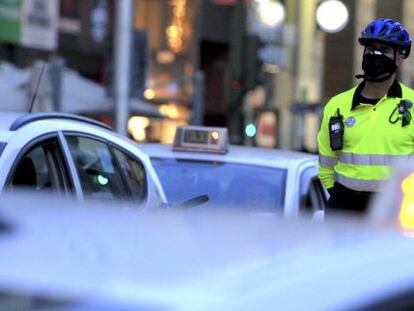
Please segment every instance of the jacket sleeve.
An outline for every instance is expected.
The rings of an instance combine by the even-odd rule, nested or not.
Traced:
[[[337,162],[339,151],[332,151],[330,146],[329,127],[329,120],[332,115],[329,111],[329,102],[325,107],[323,115],[320,129],[318,135],[319,166],[319,177],[322,183],[327,190],[333,187],[335,179],[334,178],[334,167]]]

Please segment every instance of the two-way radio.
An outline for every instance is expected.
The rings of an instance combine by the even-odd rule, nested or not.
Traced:
[[[343,117],[340,113],[339,108],[337,110],[337,115],[330,118],[329,123],[330,146],[333,151],[335,151],[343,149],[344,127],[343,121]]]

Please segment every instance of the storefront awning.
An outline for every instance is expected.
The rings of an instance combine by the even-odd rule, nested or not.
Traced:
[[[88,104],[88,105],[81,104],[78,102],[74,102],[71,104],[65,105],[62,110],[65,112],[80,114],[95,115],[112,115],[115,113],[115,109],[114,102],[107,98],[104,102]],[[130,115],[136,115],[149,117],[154,118],[165,118],[158,110],[156,106],[145,101],[137,99],[130,99]]]
[[[45,87],[41,87],[34,105],[34,111],[57,111],[77,114],[100,115],[113,115],[115,111],[115,105],[112,99],[106,97],[106,89],[102,86],[94,82],[83,77],[78,73],[72,70],[66,68],[63,72],[61,95],[61,102],[58,108],[54,108],[51,99],[50,85]],[[10,64],[2,63],[0,66],[0,94],[2,94],[2,100],[0,106],[0,110],[24,111],[28,111],[29,107],[28,89],[30,84],[31,73],[31,69],[20,69]],[[130,98],[130,114],[149,117],[163,118],[159,111],[157,106],[142,99]],[[42,77],[43,82],[47,81],[47,74]]]

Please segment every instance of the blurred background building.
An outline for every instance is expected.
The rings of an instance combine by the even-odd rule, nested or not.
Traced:
[[[176,125],[191,124],[229,127],[232,143],[311,151],[316,152],[316,138],[323,106],[330,97],[359,83],[353,76],[361,72],[362,50],[357,41],[360,32],[367,23],[378,17],[387,17],[399,20],[414,34],[414,2],[409,0],[134,0],[131,8],[133,19],[131,53],[129,134],[138,141],[171,142]],[[1,109],[24,109],[28,97],[21,94],[32,89],[34,73],[39,72],[39,60],[48,63],[48,86],[41,88],[44,104],[37,109],[75,112],[96,118],[112,125],[114,121],[114,46],[117,0],[0,0],[0,61],[4,63],[0,70],[0,80],[13,76],[16,86],[6,90],[3,82],[2,93],[10,92],[10,96],[0,104]],[[414,77],[414,58],[410,57],[405,63],[398,79],[412,86]]]

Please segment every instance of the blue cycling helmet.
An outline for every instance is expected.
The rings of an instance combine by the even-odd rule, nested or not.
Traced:
[[[390,19],[381,18],[373,21],[367,25],[367,26],[361,33],[359,40],[360,44],[365,45],[374,42],[382,43],[392,45],[400,50],[404,58],[406,58],[409,56],[411,48],[411,40],[410,36],[408,32],[400,23]]]

